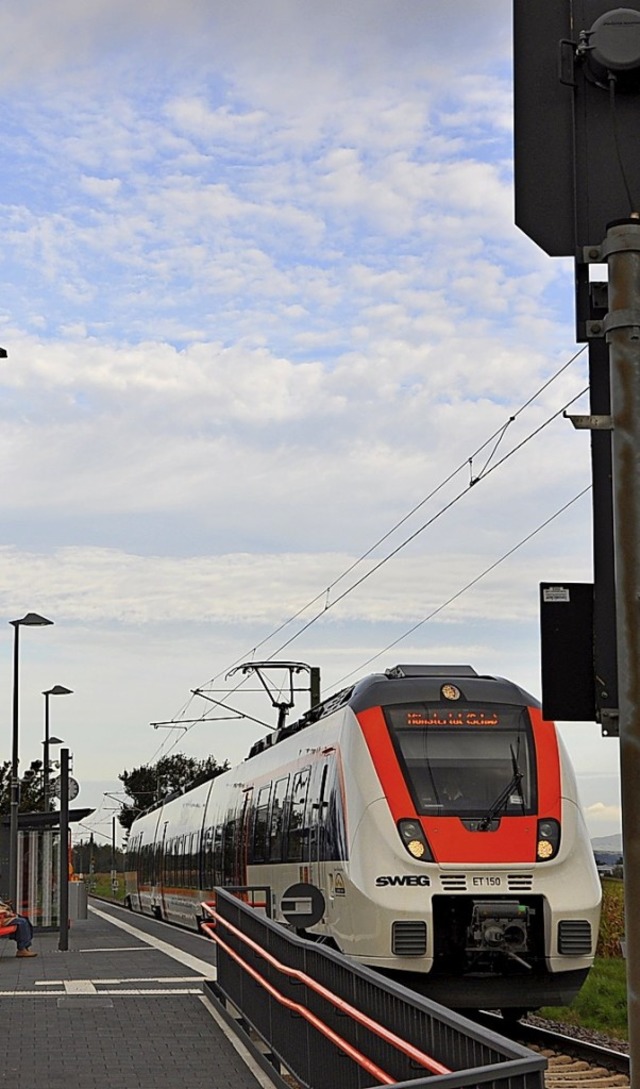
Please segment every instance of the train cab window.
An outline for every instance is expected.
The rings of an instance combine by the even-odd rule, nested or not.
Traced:
[[[511,816],[530,814],[536,810],[535,758],[527,709],[510,706],[478,705],[452,708],[437,704],[385,708],[385,714],[399,761],[403,769],[418,812],[425,815],[460,815],[464,817]]]

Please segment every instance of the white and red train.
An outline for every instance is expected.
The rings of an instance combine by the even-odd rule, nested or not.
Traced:
[[[543,719],[538,702],[510,680],[478,675],[470,666],[400,666],[359,681],[254,745],[247,759],[235,768],[158,805],[134,821],[129,838],[126,895],[130,908],[185,925],[198,926],[201,901],[211,899],[216,886],[269,886],[274,917],[282,922],[285,892],[298,882],[313,886],[321,895],[321,919],[308,930],[355,960],[397,978],[440,1002],[456,1008],[500,1008],[515,1015],[538,1006],[565,1004],[577,993],[593,961],[598,933],[601,890],[570,761],[554,724]]]

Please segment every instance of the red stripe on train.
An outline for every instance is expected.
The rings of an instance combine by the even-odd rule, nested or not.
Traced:
[[[381,707],[361,711],[357,716],[376,771],[395,822],[406,817],[420,820],[436,862],[444,864],[505,864],[516,863],[533,864],[536,860],[537,826],[538,816],[561,820],[561,795],[558,745],[554,725],[543,720],[539,708],[529,708],[535,745],[538,783],[538,815],[501,818],[499,830],[491,832],[470,832],[458,817],[418,816],[395,752]]]

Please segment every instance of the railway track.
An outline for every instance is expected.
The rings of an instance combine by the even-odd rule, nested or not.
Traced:
[[[501,1035],[516,1041],[544,1055],[548,1061],[548,1068],[545,1075],[545,1089],[623,1089],[630,1085],[630,1064],[628,1055],[604,1046],[534,1025],[520,1022],[511,1025],[498,1015],[482,1013],[473,1018],[478,1022],[485,1025]]]

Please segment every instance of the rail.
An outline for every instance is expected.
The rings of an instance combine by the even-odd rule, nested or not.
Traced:
[[[411,1082],[412,1089],[425,1085],[447,1089],[460,1086],[495,1087],[509,1085],[510,1089],[542,1089],[546,1059],[508,1041],[370,971],[346,960],[337,952],[301,938],[248,907],[226,890],[216,889],[216,903],[203,903],[204,929],[217,943],[217,982],[206,986],[221,1007],[239,1010],[242,1027],[249,1026],[267,1046],[273,1067],[283,1066],[307,1089],[359,1089],[376,1084],[393,1085]]]

